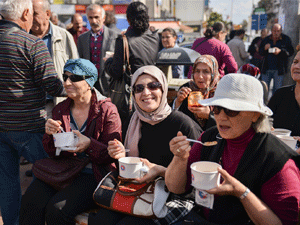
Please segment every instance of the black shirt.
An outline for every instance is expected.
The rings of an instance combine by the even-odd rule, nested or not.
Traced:
[[[274,94],[270,100],[268,106],[273,112],[273,127],[276,128],[283,128],[288,129],[292,131],[291,135],[294,136],[300,136],[300,109],[298,104],[295,98],[295,85],[291,85],[293,86],[288,86],[278,89]]]
[[[150,124],[142,121],[141,134],[141,138],[138,145],[139,153],[139,157],[148,159],[152,163],[153,163],[167,167],[171,161],[173,157],[173,153],[170,151],[169,142],[176,136],[178,131],[180,131],[189,138],[194,139],[199,139],[202,132],[202,130],[198,124],[194,122],[191,118],[181,112],[176,111],[172,111],[172,113],[165,119],[161,122],[155,125]]]

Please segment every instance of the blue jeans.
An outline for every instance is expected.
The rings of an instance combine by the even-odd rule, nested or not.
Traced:
[[[265,74],[262,74],[261,79],[266,82],[269,91],[270,87],[270,83],[272,78],[273,78],[274,82],[272,93],[272,94],[276,93],[274,92],[281,87],[283,82],[284,76],[285,75],[278,75],[278,70],[267,70]]]
[[[44,150],[42,142],[43,133],[19,132],[0,132],[0,204],[3,221],[5,225],[15,225],[19,224],[19,216],[21,197],[21,191],[19,169],[20,155],[24,156],[29,162],[34,163],[36,160],[48,157],[47,153]]]

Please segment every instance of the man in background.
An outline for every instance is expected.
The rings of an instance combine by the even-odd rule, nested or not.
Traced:
[[[111,11],[106,11],[106,18],[104,22],[105,26],[106,26],[111,29],[115,31],[116,33],[121,34],[121,30],[117,28],[116,24],[117,22],[117,20],[113,12]]]
[[[86,12],[91,28],[91,30],[79,36],[77,44],[80,59],[81,58],[88,59],[95,65],[98,70],[98,80],[95,85],[95,88],[99,91],[105,96],[108,96],[109,92],[109,86],[111,78],[104,71],[104,62],[103,58],[105,57],[106,51],[114,51],[115,47],[115,41],[118,35],[117,33],[104,25],[105,17],[105,11],[100,5],[96,4],[92,4],[86,8]]]
[[[48,0],[32,0],[34,13],[33,20],[33,24],[31,30],[31,34],[35,35],[43,40],[48,48],[49,51],[54,63],[55,68],[59,78],[63,81],[62,76],[63,72],[63,68],[67,60],[70,59],[78,58],[78,54],[76,45],[72,36],[67,30],[53,24],[50,20],[51,12],[50,8],[50,4]],[[52,110],[54,106],[66,98],[54,98],[48,94],[46,107],[47,113],[47,117],[50,118],[52,117]]]
[[[274,84],[272,92],[274,94],[277,89],[281,87],[283,82],[284,76],[287,71],[288,62],[288,58],[294,54],[294,49],[292,45],[291,39],[286,35],[282,33],[282,26],[277,23],[272,26],[271,35],[267,36],[262,42],[260,46],[259,53],[266,58],[265,59],[262,68],[262,74],[261,79],[266,82],[269,89],[270,87],[270,83],[272,78],[274,80]]]
[[[261,36],[254,39],[249,47],[248,51],[251,55],[252,57],[250,61],[250,63],[258,67],[259,67],[260,71],[262,69],[262,65],[264,57],[265,56],[260,55],[259,52],[259,48],[261,44],[263,39],[268,36],[268,29],[265,28],[261,30]]]
[[[46,96],[46,91],[53,96],[60,96],[64,91],[62,83],[58,78],[51,58],[48,50],[44,42],[40,39],[28,33],[32,25],[33,15],[32,0],[1,0],[0,13],[6,19],[0,20],[0,35],[7,35],[2,41],[0,47],[0,83],[1,83],[0,98],[0,203],[2,219],[5,225],[15,225],[19,224],[19,214],[21,198],[21,193],[19,167],[20,156],[23,155],[29,162],[33,163],[37,160],[48,157],[43,147],[42,138],[45,130],[46,110],[45,112]]]
[[[248,60],[250,55],[245,49],[245,45],[243,41],[245,34],[245,30],[241,29],[235,32],[235,35],[233,39],[228,42],[228,44],[227,44],[231,51],[233,56],[235,59],[238,65],[238,69],[239,68],[248,62],[245,60]]]
[[[71,19],[72,27],[67,30],[70,32],[74,39],[76,45],[77,45],[77,41],[79,36],[84,33],[88,31],[89,31],[89,29],[83,26],[83,21],[82,17],[79,13],[75,13],[72,17]]]
[[[63,28],[66,28],[66,25],[59,20],[58,15],[54,12],[52,12],[51,15],[50,19],[53,24]]]

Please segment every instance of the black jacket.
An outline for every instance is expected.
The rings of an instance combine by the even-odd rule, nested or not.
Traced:
[[[131,66],[131,70],[132,74],[139,68],[146,65],[154,65],[156,62],[157,56],[159,49],[159,37],[156,31],[153,33],[149,30],[145,31],[143,34],[139,35],[136,34],[133,29],[129,28],[125,34],[128,40],[129,48],[129,62]],[[123,48],[123,40],[120,34],[116,40],[115,51],[114,57],[107,60],[105,64],[105,71],[113,78],[117,80],[122,76],[123,70],[124,53]]]
[[[265,57],[262,69],[262,73],[265,73],[267,69],[268,71],[269,65],[268,55],[273,54],[274,53],[269,53],[267,52],[269,51],[264,49],[266,44],[270,44],[272,49],[274,47],[278,47],[282,50],[281,51],[277,56],[277,60],[278,64],[277,66],[279,75],[283,75],[287,72],[288,58],[294,54],[294,49],[292,45],[291,39],[286,35],[285,34],[281,34],[281,39],[277,41],[276,45],[274,45],[273,41],[271,38],[272,35],[267,36],[262,42],[259,49],[259,54]]]
[[[287,146],[272,134],[260,133],[256,133],[255,135],[248,145],[240,161],[234,176],[234,177],[246,186],[260,199],[261,188],[265,182],[266,182],[282,169],[285,164],[289,159],[293,159],[298,167],[300,169],[300,155]],[[219,224],[252,224],[244,208],[238,198],[226,195],[224,196],[218,196],[214,202],[214,209],[209,212],[209,221]],[[205,161],[220,162],[226,142],[223,138],[222,140],[218,140],[218,145],[211,147],[207,147],[203,146],[201,153],[201,161]],[[218,132],[217,127],[212,127],[203,134],[201,138],[203,142],[210,141],[214,141]]]

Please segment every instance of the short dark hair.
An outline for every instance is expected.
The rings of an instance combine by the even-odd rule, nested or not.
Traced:
[[[243,29],[238,29],[240,30],[236,30],[235,35],[235,36],[239,36],[243,34],[245,34],[245,30]]]
[[[106,17],[104,23],[107,27],[108,26],[111,24],[116,24],[117,22],[113,11],[106,11]]]

